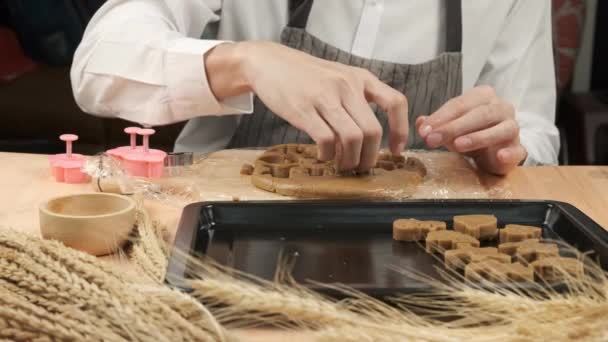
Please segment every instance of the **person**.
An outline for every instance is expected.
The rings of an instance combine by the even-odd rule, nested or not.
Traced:
[[[116,117],[152,126],[189,120],[176,142],[175,151],[207,152],[225,148],[267,146],[283,143],[317,143],[320,160],[335,160],[341,169],[364,171],[372,167],[379,147],[387,147],[395,154],[407,148],[442,148],[472,157],[481,169],[502,176],[518,165],[556,164],[560,136],[554,124],[556,95],[552,49],[551,1],[415,0],[256,0],[110,0],[94,15],[74,56],[71,77],[75,99],[84,111],[104,117]]]

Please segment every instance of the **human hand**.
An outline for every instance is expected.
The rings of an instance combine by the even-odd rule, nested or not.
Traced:
[[[458,152],[472,157],[480,168],[498,175],[504,175],[521,163],[527,156],[527,150],[520,144],[519,135],[519,126],[515,118],[515,110],[512,104],[498,97],[491,86],[478,86],[459,96],[448,101],[434,113],[429,116],[421,116],[416,121],[416,128],[419,134],[430,148],[445,146],[448,150]]]
[[[240,79],[275,113],[297,128],[303,130],[318,144],[319,158],[322,162],[335,159],[339,168],[343,170],[355,169],[365,172],[374,166],[382,138],[382,127],[367,102],[374,102],[387,113],[390,127],[389,140],[391,153],[401,153],[407,143],[408,133],[408,111],[407,101],[404,95],[383,83],[367,70],[321,59],[276,43],[260,41],[221,45],[215,48],[230,48],[235,49],[232,53],[239,56]],[[216,77],[209,76],[212,87]],[[221,82],[215,82],[220,85],[215,93],[221,92]]]

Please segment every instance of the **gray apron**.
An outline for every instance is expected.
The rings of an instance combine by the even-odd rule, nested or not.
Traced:
[[[383,82],[404,94],[408,98],[409,108],[408,118],[410,130],[408,144],[409,148],[425,148],[424,142],[416,132],[415,121],[418,116],[431,114],[449,99],[460,95],[462,91],[462,56],[461,52],[462,30],[461,0],[446,0],[447,12],[446,29],[446,51],[434,59],[424,63],[412,65],[395,63],[359,57],[339,49],[322,41],[304,30],[312,7],[313,0],[294,0],[289,2],[289,22],[281,34],[281,43],[290,47],[324,59],[367,69]],[[268,146],[286,143],[315,143],[306,133],[296,128],[270,110],[257,96],[254,101],[254,109],[251,115],[243,115],[228,147],[237,148]],[[382,146],[387,147],[389,129],[387,115],[372,104],[374,112],[383,128]]]

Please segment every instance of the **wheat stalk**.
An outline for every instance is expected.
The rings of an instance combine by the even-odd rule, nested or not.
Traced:
[[[138,210],[138,221],[132,243],[125,253],[126,257],[135,262],[141,271],[153,281],[160,284],[164,281],[168,260],[168,247],[163,238],[166,234],[163,226],[156,222],[152,222],[148,214],[145,210]]]
[[[434,289],[429,293],[397,296],[387,303],[376,300],[347,287],[338,285],[324,285],[347,296],[346,300],[336,301],[314,294],[291,281],[286,270],[281,268],[290,263],[279,263],[276,280],[287,280],[287,284],[265,281],[218,265],[208,260],[188,261],[193,270],[191,284],[194,296],[204,301],[219,321],[230,326],[244,326],[260,324],[272,324],[280,327],[306,329],[313,339],[323,341],[384,341],[407,340],[434,341],[521,341],[546,340],[565,341],[578,340],[601,341],[607,340],[608,332],[604,319],[608,314],[608,282],[606,274],[598,264],[573,250],[573,254],[585,263],[587,276],[577,278],[564,273],[566,290],[561,293],[541,284],[525,289],[515,285],[468,282],[460,275],[443,272],[444,282],[431,279],[410,270],[394,269],[405,276],[425,282]]]

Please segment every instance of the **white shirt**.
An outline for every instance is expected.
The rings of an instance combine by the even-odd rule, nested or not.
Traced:
[[[72,63],[71,77],[75,99],[84,111],[104,117],[117,117],[147,125],[161,125],[191,119],[176,142],[176,150],[207,152],[223,148],[227,145],[237,125],[239,115],[252,112],[252,93],[218,102],[209,88],[202,56],[221,41],[262,40],[279,41],[280,32],[287,22],[287,0],[109,0],[96,14],[89,24]],[[555,81],[551,33],[551,2],[547,0],[503,0],[499,1],[463,0],[463,90],[482,84],[492,85],[500,97],[511,102],[516,108],[521,140],[529,155],[526,164],[556,164],[559,145],[559,134],[554,124],[555,112]],[[306,30],[330,44],[359,56],[407,64],[419,63],[436,57],[445,47],[445,0],[315,0]],[[199,39],[208,23],[219,23],[217,40]]]

